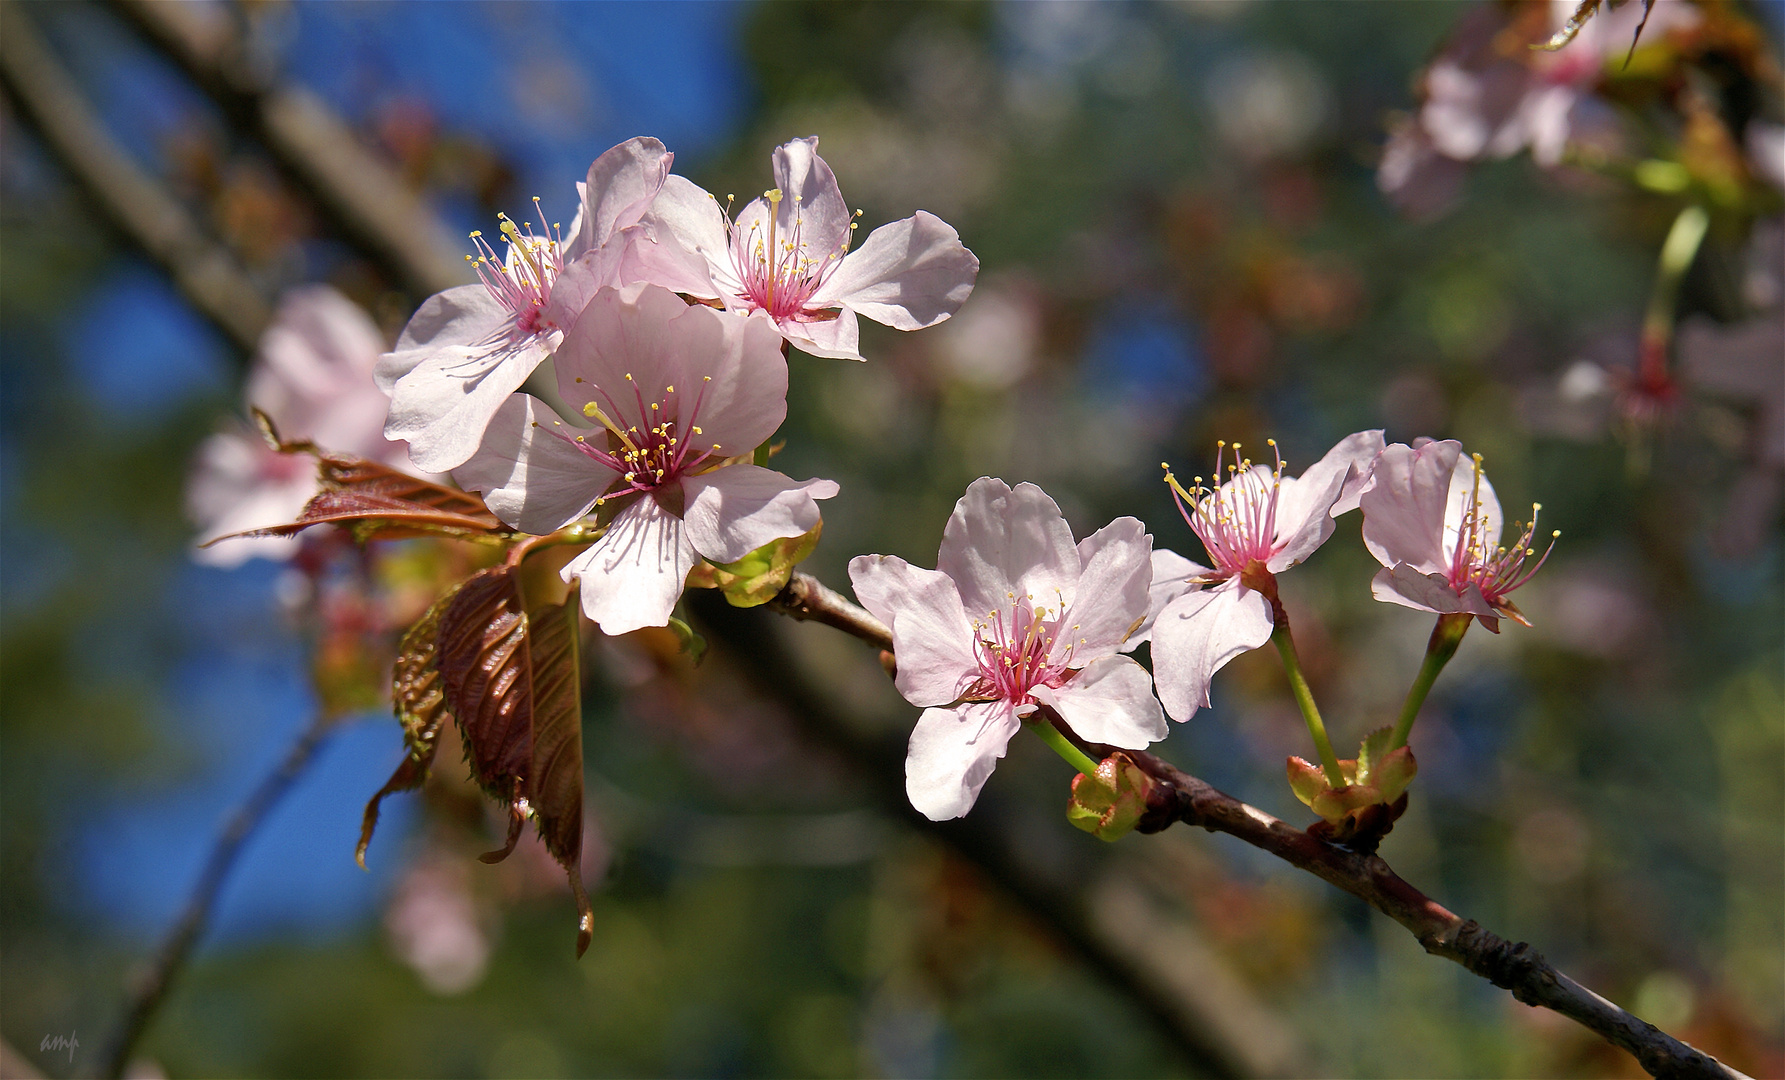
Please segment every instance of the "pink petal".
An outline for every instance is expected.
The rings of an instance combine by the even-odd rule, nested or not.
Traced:
[[[1367,547],[1385,568],[1405,562],[1422,574],[1444,570],[1448,564],[1441,541],[1452,477],[1457,465],[1461,444],[1448,440],[1428,443],[1416,450],[1402,443],[1386,447],[1375,466],[1371,486],[1359,498],[1364,515],[1362,534]]]
[[[1489,554],[1497,545],[1503,529],[1503,512],[1496,493],[1485,471],[1481,472],[1478,490],[1476,486],[1476,472],[1472,457],[1460,453],[1450,477],[1443,523],[1444,534],[1443,547],[1447,563],[1454,552],[1465,516],[1474,500],[1479,499],[1479,524],[1476,535],[1478,541],[1486,544]]]
[[[676,417],[703,448],[718,443],[720,457],[750,452],[778,428],[785,417],[786,365],[779,348],[780,338],[766,321],[740,318],[700,305],[689,305],[666,289],[641,283],[597,292],[555,353],[561,395],[578,409],[593,401],[621,427],[649,427],[664,418],[649,407],[673,396]]]
[[[1053,690],[1043,685],[1030,691],[1034,698],[1053,707],[1073,731],[1086,741],[1137,750],[1166,737],[1168,730],[1160,704],[1153,694],[1153,682],[1147,671],[1132,659],[1124,656],[1105,656],[1091,662],[1063,686]]]
[[[583,190],[583,208],[579,231],[568,254],[573,257],[601,248],[619,231],[637,223],[665,184],[674,156],[656,138],[636,137],[611,148],[598,157],[589,168]]]
[[[799,225],[799,240],[810,259],[821,260],[839,249],[853,217],[844,201],[832,170],[817,153],[818,138],[813,136],[790,141],[773,151],[772,160],[776,186],[784,193],[777,214],[778,236],[791,240],[797,217]]]
[[[1077,544],[1081,570],[1070,610],[1070,630],[1061,634],[1055,646],[1057,654],[1073,647],[1076,666],[1083,666],[1097,657],[1113,654],[1137,622],[1143,622],[1148,612],[1149,587],[1152,579],[1151,538],[1142,523],[1131,517],[1119,518]]]
[[[594,501],[613,481],[616,475],[552,432],[575,436],[588,434],[584,429],[568,427],[548,407],[530,396],[514,393],[503,404],[487,427],[482,445],[468,461],[453,471],[453,479],[466,490],[482,492],[489,508],[505,523],[523,532],[538,535],[548,534],[588,513]],[[596,431],[591,437],[605,438],[605,432]]]
[[[255,432],[236,430],[212,435],[200,445],[186,492],[187,514],[198,527],[197,543],[202,544],[219,536],[293,522],[318,488],[315,468],[306,461],[283,477],[277,467],[290,461],[274,453]],[[301,541],[293,536],[227,540],[213,547],[195,547],[191,558],[202,565],[233,567],[255,557],[281,561],[294,554]]]
[[[895,556],[863,555],[852,558],[849,568],[852,585],[859,602],[892,630],[897,667],[895,686],[908,701],[920,707],[947,705],[958,700],[980,675],[972,641],[975,637],[954,582],[944,573],[912,566]]]
[[[1209,688],[1213,674],[1236,656],[1266,644],[1273,630],[1270,606],[1261,594],[1241,586],[1235,578],[1215,588],[1189,593],[1172,602],[1160,614],[1154,626],[1152,653],[1155,683],[1166,712],[1175,720],[1188,720],[1197,709],[1209,705]]]
[[[681,176],[669,175],[649,210],[641,217],[639,237],[633,241],[624,273],[628,281],[644,281],[697,297],[718,298],[723,291],[735,292],[738,284],[730,273],[729,237],[722,209],[711,194]],[[725,284],[714,280],[724,267]]]
[[[835,497],[838,486],[827,479],[796,482],[778,472],[748,464],[736,464],[683,480],[686,508],[683,518],[692,544],[701,555],[716,562],[729,563],[776,539],[798,536],[817,526],[821,514],[814,500]]]
[[[1208,569],[1168,549],[1154,549],[1151,553],[1152,580],[1149,589],[1148,612],[1141,625],[1123,643],[1120,651],[1129,652],[1150,639],[1157,617],[1170,602],[1187,593],[1200,590],[1203,586],[1190,579],[1208,573]]]
[[[855,313],[847,309],[838,309],[834,319],[787,319],[776,324],[782,335],[796,347],[810,355],[828,358],[863,360],[859,352],[859,326]]]
[[[961,705],[955,709],[929,708],[920,716],[910,740],[906,762],[907,794],[913,806],[933,822],[962,817],[973,807],[978,794],[1022,724],[1006,702]]]
[[[862,246],[848,254],[808,302],[812,308],[841,306],[897,329],[912,330],[940,323],[960,308],[972,291],[979,267],[978,259],[961,244],[957,232],[943,220],[921,210],[912,217],[876,228]]]
[[[1287,541],[1267,563],[1272,572],[1280,572],[1300,563],[1329,538],[1333,530],[1331,519],[1356,507],[1358,497],[1383,446],[1382,430],[1369,430],[1345,437],[1297,478],[1283,478],[1277,506],[1276,537]]]
[[[618,514],[602,538],[564,567],[561,575],[566,582],[579,578],[583,613],[609,635],[617,635],[645,627],[666,625],[690,572],[698,560],[680,521],[647,495]]]
[[[457,345],[466,346],[488,341],[512,321],[511,313],[481,284],[455,287],[429,297],[416,311],[400,335],[393,351],[382,356],[374,367],[378,388],[389,394],[397,382],[440,348]]]
[[[1442,574],[1422,572],[1407,563],[1400,563],[1393,567],[1381,570],[1371,579],[1372,595],[1379,601],[1435,613],[1468,613],[1492,618],[1497,614],[1482,595],[1474,581],[1467,584],[1461,596]]]
[[[976,616],[1011,607],[1012,595],[1019,601],[1056,609],[1072,603],[1081,563],[1068,526],[1054,501],[1034,484],[1020,483],[1014,490],[998,479],[981,477],[970,485],[947,522],[938,560],[938,569],[953,579],[968,610]]]

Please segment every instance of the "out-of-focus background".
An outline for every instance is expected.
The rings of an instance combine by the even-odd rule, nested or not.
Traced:
[[[1409,880],[1665,1028],[1759,1076],[1785,1070],[1785,605],[1781,605],[1782,247],[1763,192],[1779,113],[1780,4],[1706,6],[1717,34],[1682,75],[1643,82],[1697,28],[1658,29],[1628,70],[1576,80],[1600,141],[1545,169],[1519,146],[1424,160],[1437,174],[1378,185],[1389,133],[1424,130],[1418,73],[1487,10],[1450,3],[574,4],[193,3],[174,18],[122,1],[7,5],[5,110],[0,112],[0,694],[0,1035],[45,1075],[91,1074],[131,981],[180,909],[219,826],[318,710],[314,576],[258,558],[230,570],[193,563],[182,487],[197,446],[241,405],[254,308],[305,282],[334,284],[393,336],[429,288],[368,242],[437,219],[453,274],[460,237],[540,198],[549,217],[567,219],[589,160],[624,137],[655,134],[676,152],[676,171],[743,201],[768,186],[771,148],[813,133],[867,229],[924,208],[948,219],[983,262],[977,290],[956,319],[920,334],[863,329],[864,365],[793,355],[785,471],[840,480],[810,571],[843,588],[851,555],[881,551],[931,566],[951,503],[980,474],[1041,483],[1082,535],[1122,513],[1145,519],[1160,544],[1199,557],[1157,467],[1205,472],[1216,439],[1278,440],[1296,472],[1351,430],[1458,438],[1481,454],[1511,514],[1537,500],[1562,540],[1519,602],[1534,626],[1471,632],[1414,730],[1421,777],[1382,853]],[[381,707],[351,709],[229,880],[213,925],[136,1055],[136,1075],[1635,1076],[1635,1061],[1421,950],[1403,930],[1343,894],[1225,837],[1180,829],[1105,845],[1062,820],[1068,770],[1035,740],[1019,739],[965,824],[920,830],[898,809],[899,744],[915,718],[858,642],[757,611],[752,630],[791,654],[820,709],[754,691],[722,639],[700,668],[652,633],[592,643],[585,737],[595,941],[579,963],[563,878],[533,841],[498,868],[474,861],[500,834],[447,749],[427,792],[390,799],[363,873],[352,858],[363,803],[401,758],[401,730]],[[1430,618],[1370,599],[1371,560],[1353,519],[1283,587],[1313,683],[1341,749],[1391,717],[1419,662]],[[1284,783],[1284,756],[1311,752],[1274,655],[1259,651],[1226,668],[1206,709],[1155,749],[1182,767],[1292,822],[1310,819]],[[1690,190],[1715,190],[1718,146],[1732,188],[1681,286],[1672,391],[1642,399],[1634,374],[1662,242]],[[291,102],[344,129],[418,203],[357,227],[292,164]],[[190,229],[151,256],[93,195],[93,182],[171,197]],[[48,129],[86,119],[120,154],[77,182]],[[221,259],[234,302],[209,310],[189,299],[207,259]]]

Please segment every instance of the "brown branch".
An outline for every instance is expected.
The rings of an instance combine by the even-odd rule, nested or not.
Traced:
[[[1513,943],[1451,912],[1400,877],[1379,856],[1350,851],[1331,844],[1224,793],[1151,754],[1126,751],[1156,783],[1141,831],[1158,831],[1177,821],[1232,835],[1350,893],[1407,928],[1428,952],[1451,960],[1513,994],[1520,1002],[1557,1011],[1632,1054],[1651,1076],[1666,1078],[1740,1078],[1744,1075],[1640,1019],[1559,972],[1526,942]],[[803,572],[796,572],[786,589],[768,606],[798,619],[823,622],[890,653],[893,644],[890,631],[872,615]]]
[[[239,14],[230,9],[207,17],[191,6],[155,0],[112,0],[112,7],[181,68],[237,126],[248,131],[267,148],[282,171],[310,196],[344,238],[374,260],[388,276],[420,298],[470,281],[461,246],[453,241],[437,218],[384,160],[360,143],[351,128],[314,93],[295,85],[275,85],[263,68],[252,60],[235,22]]]
[[[194,306],[247,354],[251,353],[271,309],[232,254],[208,236],[185,207],[115,141],[25,14],[24,4],[0,2],[0,80],[17,111],[115,227],[138,245],[172,277]]]
[[[114,1078],[123,1076],[132,1052],[152,1020],[205,929],[218,896],[245,845],[311,762],[316,750],[333,726],[328,718],[319,716],[300,736],[280,763],[232,814],[219,835],[182,914],[155,955],[153,962],[134,984],[125,1016],[107,1051],[103,1076]]]

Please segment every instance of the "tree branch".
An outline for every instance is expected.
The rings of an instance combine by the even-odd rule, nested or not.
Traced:
[[[259,333],[270,317],[270,307],[231,253],[207,235],[187,209],[115,142],[72,78],[62,68],[18,2],[0,4],[0,81],[19,113],[115,227],[141,248],[170,275],[196,308],[246,353],[253,353]]]
[[[315,94],[299,86],[273,84],[269,74],[249,56],[231,10],[207,19],[193,6],[150,0],[111,0],[111,7],[171,58],[234,123],[251,132],[268,150],[281,169],[312,198],[343,237],[373,259],[387,275],[420,298],[471,281],[461,245],[454,242],[437,219],[385,161],[361,144],[350,127]]]
[[[128,1010],[106,1053],[104,1075],[115,1079],[123,1075],[131,1054],[152,1020],[205,929],[218,896],[245,845],[311,762],[316,750],[333,727],[330,720],[320,715],[299,737],[281,762],[234,812],[219,835],[182,914],[131,993]]]
[[[1650,1075],[1661,1078],[1740,1078],[1744,1075],[1636,1017],[1555,969],[1527,943],[1513,943],[1451,912],[1397,875],[1382,858],[1337,847],[1220,791],[1149,753],[1125,751],[1155,781],[1142,831],[1158,831],[1177,821],[1232,835],[1350,893],[1407,928],[1428,952],[1451,960],[1513,994],[1518,1001],[1556,1011],[1631,1053]],[[890,653],[893,645],[890,631],[869,613],[803,572],[796,571],[785,590],[767,606],[797,619],[823,622]]]

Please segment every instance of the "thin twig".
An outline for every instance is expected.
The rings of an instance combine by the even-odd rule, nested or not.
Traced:
[[[233,813],[219,835],[181,915],[156,954],[153,962],[132,989],[128,1010],[106,1056],[105,1077],[122,1077],[132,1052],[146,1030],[205,929],[218,896],[245,845],[307,767],[316,750],[334,726],[329,719],[319,716],[299,737],[281,762]]]
[[[1630,1053],[1654,1077],[1743,1078],[1743,1074],[1640,1019],[1559,972],[1525,942],[1513,943],[1451,912],[1400,877],[1378,855],[1353,852],[1331,844],[1224,793],[1151,754],[1126,751],[1155,782],[1144,829],[1154,832],[1177,821],[1232,835],[1354,895],[1407,928],[1428,952],[1450,959],[1530,1005],[1543,1007],[1568,1017]],[[808,575],[797,571],[784,591],[769,606],[790,616],[831,625],[891,653],[892,633],[873,616]]]
[[[116,142],[37,31],[19,3],[0,3],[0,81],[19,113],[105,215],[121,231],[157,262],[173,279],[194,306],[244,351],[250,354],[270,315],[270,305],[249,280],[239,261],[201,228],[190,212]]]

